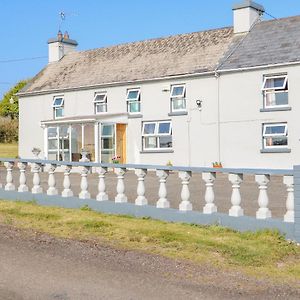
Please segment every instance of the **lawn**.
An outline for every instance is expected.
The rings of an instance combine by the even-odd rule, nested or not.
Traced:
[[[14,226],[18,228],[31,229],[58,237],[84,240],[108,244],[114,247],[138,250],[161,255],[172,258],[189,260],[195,263],[208,263],[221,268],[233,268],[249,274],[271,278],[275,280],[285,280],[291,282],[300,281],[300,247],[286,241],[279,233],[272,231],[263,231],[255,233],[241,233],[217,226],[204,226],[169,223],[148,219],[138,219],[128,216],[122,216],[108,215],[92,211],[87,206],[80,209],[68,209],[53,207],[45,207],[32,203],[6,201],[0,200],[0,223]]]
[[[16,143],[10,143],[8,144],[0,143],[0,157],[3,158],[16,158],[18,155],[18,144]]]

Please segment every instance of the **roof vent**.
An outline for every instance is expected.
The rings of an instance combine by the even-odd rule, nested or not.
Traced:
[[[240,3],[233,5],[233,13],[234,33],[248,33],[256,22],[261,20],[261,17],[265,11],[264,7],[262,5],[258,4],[253,1],[249,0],[245,0]]]

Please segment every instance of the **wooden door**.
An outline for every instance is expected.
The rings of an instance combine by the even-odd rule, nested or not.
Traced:
[[[120,159],[120,163],[123,164],[127,163],[126,162],[126,124],[116,124],[116,155],[121,157]]]

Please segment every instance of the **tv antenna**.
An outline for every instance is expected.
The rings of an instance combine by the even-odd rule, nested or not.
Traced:
[[[67,12],[63,11],[59,12],[59,30],[61,30],[61,28],[64,22],[66,21],[67,17],[74,16],[78,16],[78,14],[74,13]]]

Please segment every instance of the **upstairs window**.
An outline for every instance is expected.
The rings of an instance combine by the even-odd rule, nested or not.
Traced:
[[[171,102],[171,112],[179,112],[186,111],[186,100],[185,96],[186,90],[185,85],[173,85],[171,88],[171,96],[170,94]]]
[[[129,89],[127,92],[126,101],[127,99],[127,111],[130,113],[140,113],[141,109],[140,108],[140,89]]]
[[[278,75],[276,76],[266,76],[265,75],[262,89],[264,97],[264,108],[270,108],[283,107],[288,105],[288,76],[286,75]]]
[[[95,114],[104,113],[102,112],[107,112],[107,93],[96,93],[94,99],[94,108]]]
[[[287,148],[288,144],[288,131],[287,124],[285,123],[279,123],[275,124],[264,124],[263,127],[263,144],[265,149],[266,149]]]
[[[172,148],[172,125],[170,121],[161,121],[157,122],[144,122],[143,125],[142,132],[143,146],[143,150],[151,150],[164,149],[168,149]]]
[[[64,98],[62,97],[54,97],[53,104],[53,109],[54,119],[60,118],[64,117]]]

